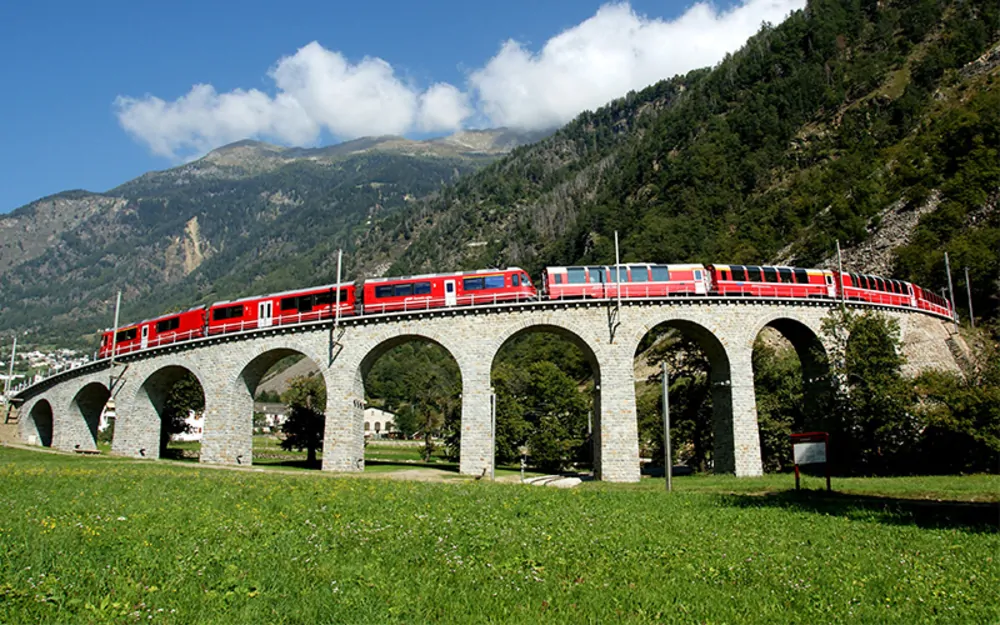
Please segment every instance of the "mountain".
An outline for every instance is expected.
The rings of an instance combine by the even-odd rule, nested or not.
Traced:
[[[514,150],[510,155],[416,207],[395,230],[397,243],[411,242],[389,273],[515,263],[535,270],[547,264],[613,262],[613,232],[619,231],[624,260],[830,264],[838,239],[847,249],[848,270],[877,270],[936,288],[946,285],[942,251],[950,251],[953,267],[969,266],[976,311],[995,313],[1000,285],[1000,217],[998,213],[1000,122],[1000,6],[993,0],[810,0],[806,8],[775,28],[767,25],[740,50],[710,70],[699,70],[657,84],[583,115],[544,141]]]
[[[41,343],[52,338],[88,346],[96,329],[110,325],[116,290],[124,290],[123,319],[137,319],[202,302],[334,280],[337,248],[349,252],[372,236],[376,222],[488,163],[520,143],[542,136],[499,129],[461,132],[446,138],[418,141],[395,137],[366,138],[324,148],[286,148],[248,140],[219,148],[199,160],[165,171],[151,172],[104,193],[71,191],[44,198],[0,217],[0,329],[30,330]]]
[[[953,268],[969,267],[976,314],[995,316],[1000,299],[1000,7],[995,0],[813,0],[778,26],[766,25],[741,49],[715,66],[667,79],[579,117],[549,137],[523,137],[509,131],[469,132],[421,143],[397,137],[366,138],[327,148],[303,149],[240,141],[176,169],[144,175],[104,194],[66,193],[37,201],[0,220],[0,328],[31,328],[41,336],[81,339],[109,322],[115,290],[125,289],[125,318],[134,319],[207,301],[333,280],[336,249],[345,249],[349,277],[519,264],[535,273],[546,264],[613,262],[613,232],[620,233],[623,260],[831,264],[837,240],[844,246],[847,270],[882,272],[938,289],[946,285],[942,252],[949,251]]]

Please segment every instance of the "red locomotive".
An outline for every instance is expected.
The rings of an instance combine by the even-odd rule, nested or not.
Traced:
[[[519,268],[513,267],[502,270],[483,270],[445,274],[434,274],[418,276],[369,279],[364,281],[362,288],[362,312],[366,314],[418,310],[443,307],[465,306],[537,299],[537,293],[527,273]]]
[[[121,328],[117,332],[117,337],[112,341],[113,330],[108,330],[103,333],[98,355],[101,359],[110,356],[113,342],[116,354],[123,354],[142,349],[200,337],[204,335],[205,327],[205,307],[198,307],[179,313],[173,313]]]

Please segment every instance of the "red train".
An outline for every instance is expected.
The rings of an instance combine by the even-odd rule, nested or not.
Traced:
[[[536,289],[526,271],[516,267],[418,276],[367,279],[362,282],[327,285],[217,303],[151,319],[117,329],[114,352],[122,354],[179,341],[278,325],[304,323],[341,317],[464,306],[486,305],[539,299]],[[542,298],[552,300],[594,298],[648,298],[714,296],[733,297],[842,299],[891,306],[915,308],[953,319],[953,309],[946,299],[909,282],[862,274],[778,266],[627,263],[619,265],[548,267],[542,272]],[[112,330],[103,333],[98,356],[109,357],[112,350]]]

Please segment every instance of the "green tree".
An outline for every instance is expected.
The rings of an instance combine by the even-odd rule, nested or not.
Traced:
[[[779,471],[792,465],[790,435],[793,431],[800,430],[804,420],[802,377],[802,366],[793,349],[777,349],[758,337],[753,354],[754,380],[762,460],[765,471]]]
[[[326,390],[321,376],[300,376],[290,380],[288,389],[282,394],[282,400],[291,409],[287,419],[282,425],[283,440],[279,443],[284,450],[307,450],[307,463],[311,466],[317,466],[317,450],[322,447],[325,427]]]
[[[908,458],[919,438],[920,424],[913,413],[914,397],[912,386],[902,375],[902,366],[906,363],[901,351],[898,322],[875,312],[855,313],[845,309],[833,313],[824,321],[824,331],[836,347],[831,369],[837,386],[828,420],[834,462],[841,472],[857,474],[886,474],[906,470]]]
[[[186,433],[189,429],[186,420],[190,414],[203,412],[205,407],[205,400],[203,391],[200,384],[193,374],[186,372],[175,383],[169,392],[165,402],[161,417],[160,452],[161,456],[166,454],[169,441],[174,434]]]

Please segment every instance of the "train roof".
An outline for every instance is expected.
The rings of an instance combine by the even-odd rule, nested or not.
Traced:
[[[503,269],[498,268],[482,269],[462,272],[414,275],[410,276],[400,276],[373,278],[369,278],[362,281],[366,284],[371,283],[382,283],[394,281],[404,281],[434,278],[444,278],[462,276],[482,275],[516,271],[528,273],[524,270],[516,266]]]
[[[612,269],[618,266],[625,267],[646,267],[653,266],[666,267],[676,269],[702,269],[706,265],[689,263],[685,264],[674,264],[646,262],[628,262],[617,265],[613,264],[608,265],[604,264],[579,265],[569,266],[554,266],[546,267],[544,271],[560,271],[569,269],[597,267],[602,267]]]
[[[267,298],[283,296],[337,288],[339,284],[333,284],[321,285],[290,290],[281,292],[258,295],[249,296],[233,300],[227,300],[221,301],[208,305],[209,309],[221,305],[229,305]],[[355,282],[339,283],[341,289],[354,287]]]

